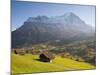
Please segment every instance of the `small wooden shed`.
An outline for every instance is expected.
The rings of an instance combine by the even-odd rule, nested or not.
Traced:
[[[14,54],[25,55],[25,50],[24,49],[20,49],[18,48],[13,50]]]
[[[42,51],[44,52],[41,52],[39,57],[40,59],[40,61],[46,62],[50,62],[51,64],[53,58],[54,60],[55,56],[50,52]]]

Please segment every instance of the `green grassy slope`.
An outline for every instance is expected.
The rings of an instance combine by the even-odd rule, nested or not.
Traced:
[[[23,73],[32,73],[43,72],[47,72],[62,71],[74,70],[89,69],[95,69],[95,67],[87,63],[75,61],[70,59],[62,58],[58,56],[56,56],[56,57],[53,61],[52,63],[47,63],[38,61],[37,59],[39,59],[37,55],[35,55],[27,54],[23,56],[12,54],[12,74]]]

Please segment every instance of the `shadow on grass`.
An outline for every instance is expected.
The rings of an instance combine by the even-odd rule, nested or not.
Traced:
[[[44,62],[39,59],[32,59],[37,61]]]
[[[49,61],[44,61],[40,59],[32,59],[40,62],[47,62]]]

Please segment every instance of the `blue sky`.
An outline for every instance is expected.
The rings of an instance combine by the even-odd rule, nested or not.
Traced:
[[[68,12],[72,12],[76,14],[78,16],[84,21],[88,24],[94,27],[95,27],[95,6],[91,6],[77,5],[60,4],[50,3],[44,3],[32,2],[16,1],[12,1],[12,7],[11,5],[12,11],[11,9],[12,17],[12,28],[17,28],[21,26],[29,17],[32,17],[40,15],[44,15],[49,17],[54,16],[59,16],[64,14]]]

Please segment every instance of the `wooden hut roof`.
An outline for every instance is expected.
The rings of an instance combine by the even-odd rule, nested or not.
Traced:
[[[43,54],[48,58],[50,59],[54,59],[55,58],[53,54],[50,52],[43,51],[45,52],[41,52],[40,55]]]

